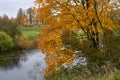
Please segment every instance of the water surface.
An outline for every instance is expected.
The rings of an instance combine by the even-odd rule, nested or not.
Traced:
[[[45,55],[40,52],[41,51],[35,50],[30,50],[26,51],[14,51],[4,52],[0,52],[0,80],[44,80],[44,76],[43,71],[44,70],[46,66],[44,58],[45,58]]]

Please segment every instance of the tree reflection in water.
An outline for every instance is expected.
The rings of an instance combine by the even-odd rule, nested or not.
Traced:
[[[0,52],[0,68],[4,70],[6,70],[11,69],[15,67],[19,68],[21,65],[19,62],[20,60],[21,59],[25,61],[26,61],[26,57],[23,55],[25,55],[24,51],[15,51],[17,52],[13,51],[9,51],[7,52]]]
[[[45,59],[45,55],[40,52],[41,51],[35,50],[26,50],[28,51],[24,50],[26,51],[14,51],[4,52],[0,52],[0,78],[1,78],[0,80],[44,80],[44,75],[43,71],[46,67],[47,66],[44,59]]]
[[[41,69],[41,64],[40,63],[36,63],[36,64],[33,69],[34,70],[29,71],[28,76],[29,74],[29,77],[33,80],[44,80],[44,76],[43,69]]]

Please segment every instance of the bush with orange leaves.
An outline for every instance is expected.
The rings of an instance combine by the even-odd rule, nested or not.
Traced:
[[[28,39],[24,36],[20,36],[16,41],[17,45],[21,48],[24,49],[30,49],[34,48],[34,43]]]

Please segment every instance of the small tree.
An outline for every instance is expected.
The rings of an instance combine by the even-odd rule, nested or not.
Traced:
[[[12,48],[13,48],[14,45],[13,40],[8,34],[2,31],[0,31],[0,50],[4,51],[2,50],[8,50]]]
[[[25,26],[27,22],[27,17],[23,9],[21,7],[18,11],[17,16],[17,23],[20,25]]]
[[[32,24],[32,20],[33,16],[32,12],[32,8],[29,8],[27,11],[28,21],[31,25]]]

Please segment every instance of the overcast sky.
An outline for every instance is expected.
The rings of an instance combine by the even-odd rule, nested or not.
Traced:
[[[0,0],[0,16],[2,16],[4,14],[8,15],[9,17],[13,16],[11,17],[16,17],[17,13],[17,10],[18,12],[19,8],[26,9],[30,7],[33,7],[34,5],[34,0]]]

